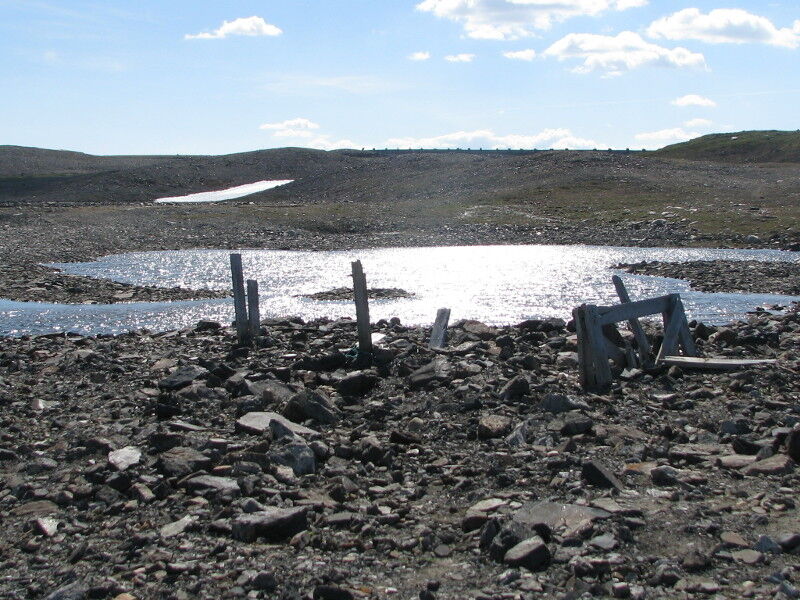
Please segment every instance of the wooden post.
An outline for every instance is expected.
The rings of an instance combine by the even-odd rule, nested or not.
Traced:
[[[230,255],[230,259],[234,300],[235,318],[235,323],[239,345],[247,345],[249,342],[248,320],[246,302],[241,254],[236,253]]]
[[[260,335],[260,319],[259,300],[258,281],[247,279],[247,298],[248,326],[249,334],[251,342],[256,343]]]
[[[637,345],[641,365],[645,367],[652,367],[652,361],[650,357],[650,346],[645,333],[637,317],[628,320],[628,323],[634,335]],[[615,274],[612,279],[620,301],[625,304],[631,302],[629,295],[622,279]]]
[[[429,348],[444,348],[447,342],[447,329],[451,312],[449,308],[442,308],[437,311],[436,319],[432,329],[429,344]]]
[[[578,341],[578,349],[580,380],[581,386],[588,391],[603,393],[609,389],[612,379],[611,369],[608,363],[608,356],[596,306],[588,305],[583,305],[573,310]]]
[[[366,278],[360,260],[351,262],[354,294],[354,298],[356,309],[359,353],[364,354],[372,354],[372,346],[368,300]]]

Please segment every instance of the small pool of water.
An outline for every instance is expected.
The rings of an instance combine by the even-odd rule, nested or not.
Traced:
[[[452,319],[472,318],[496,325],[517,323],[527,318],[569,317],[572,309],[582,303],[617,304],[610,267],[621,262],[712,260],[718,259],[799,262],[798,254],[775,251],[743,250],[634,248],[587,246],[477,246],[425,248],[390,248],[321,252],[306,251],[242,250],[245,277],[259,281],[262,317],[299,316],[306,318],[355,316],[352,301],[315,301],[302,295],[350,285],[351,260],[361,259],[370,287],[401,288],[415,294],[409,298],[370,301],[371,320],[397,316],[406,324],[431,324],[439,307],[451,307]],[[118,304],[107,306],[85,305],[59,305],[0,301],[0,335],[38,334],[59,331],[74,331],[87,334],[113,333],[142,328],[161,330],[190,326],[202,318],[230,322],[233,312],[230,298],[187,302]],[[113,279],[131,284],[225,290],[230,288],[229,250],[193,250],[172,252],[147,252],[112,255],[92,263],[65,263],[52,265],[68,273]],[[676,292],[682,295],[689,316],[709,323],[724,323],[741,317],[758,306],[785,305],[800,298],[765,294],[713,294],[691,291],[687,282],[674,279],[621,274],[633,300]]]
[[[155,203],[203,203],[216,202],[243,197],[252,194],[288,184],[295,180],[279,180],[265,181],[267,180],[233,187],[223,190],[203,192],[174,197],[166,197],[154,200]]]

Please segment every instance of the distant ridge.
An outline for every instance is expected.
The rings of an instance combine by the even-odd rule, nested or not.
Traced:
[[[765,131],[746,131],[705,135],[686,142],[670,145],[653,153],[659,157],[728,162],[775,163],[800,163],[800,131],[786,131],[769,130]]]

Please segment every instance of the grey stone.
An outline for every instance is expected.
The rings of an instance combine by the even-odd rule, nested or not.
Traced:
[[[188,515],[176,521],[165,525],[161,528],[159,533],[162,538],[168,538],[173,537],[182,533],[189,527],[198,520],[198,516]]]
[[[530,382],[523,375],[518,375],[506,383],[500,391],[500,397],[505,400],[514,399],[518,399],[528,394],[530,390]]]
[[[532,571],[540,570],[548,565],[551,559],[551,555],[547,546],[539,536],[533,536],[522,541],[511,548],[507,551],[503,559],[505,563],[514,566],[522,566]]]
[[[269,454],[269,457],[274,463],[290,467],[295,475],[298,476],[315,473],[317,467],[315,454],[305,443],[299,442],[293,442],[277,448],[273,448]]]
[[[272,421],[277,421],[283,426],[294,434],[302,436],[317,434],[315,430],[305,427],[286,418],[274,412],[250,412],[239,418],[236,422],[236,427],[237,431],[258,435],[270,430],[270,425]]]
[[[599,487],[610,488],[614,488],[618,490],[623,490],[624,486],[612,471],[599,460],[590,460],[583,463],[582,468],[582,475],[584,479],[592,485]]]
[[[755,462],[741,469],[741,472],[746,475],[782,475],[790,472],[795,468],[795,463],[788,455],[779,454],[774,456],[761,460]]]
[[[511,431],[512,420],[508,417],[497,415],[486,415],[480,418],[478,425],[477,434],[479,439],[489,439],[502,437]]]
[[[593,420],[589,416],[578,414],[574,414],[566,417],[560,431],[564,435],[571,436],[585,433],[591,430],[594,424]]]
[[[450,380],[450,367],[446,358],[442,357],[436,357],[429,363],[412,372],[408,377],[409,386],[413,389],[418,389],[426,387],[435,382],[442,382]]]
[[[211,464],[211,459],[200,452],[192,448],[179,446],[171,449],[161,454],[157,462],[158,469],[167,476],[181,477],[206,468]]]
[[[119,471],[123,471],[130,467],[139,463],[141,459],[142,454],[140,449],[134,446],[127,446],[120,449],[109,452],[108,457],[108,462]]]
[[[555,393],[551,393],[546,395],[539,404],[539,408],[544,411],[557,414],[567,412],[578,409],[589,409],[587,404],[565,394]]]
[[[337,390],[341,395],[346,397],[353,396],[361,396],[367,393],[373,389],[379,380],[378,376],[373,372],[369,371],[355,371],[347,375],[338,382],[337,386]]]
[[[88,585],[81,581],[77,581],[75,582],[60,588],[47,595],[44,600],[82,600],[87,597],[89,589]]]
[[[293,421],[303,421],[309,419],[325,424],[336,424],[339,420],[338,411],[328,398],[319,392],[306,389],[296,394],[290,399],[283,412],[285,417]]]
[[[179,368],[158,383],[159,388],[168,391],[176,391],[190,384],[194,381],[200,378],[208,375],[208,371],[201,367],[194,365],[188,365]]]
[[[281,542],[306,529],[308,525],[306,516],[307,508],[303,507],[296,507],[292,508],[269,508],[263,511],[242,515],[233,520],[231,534],[234,539],[246,542],[252,542],[259,538],[263,538],[271,542]]]
[[[236,497],[240,495],[240,489],[237,481],[231,478],[208,475],[202,475],[189,479],[186,483],[187,489],[193,492],[203,492],[211,490],[217,493],[232,497]]]

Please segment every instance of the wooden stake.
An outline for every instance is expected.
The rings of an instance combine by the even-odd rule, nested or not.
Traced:
[[[248,320],[248,329],[251,342],[256,343],[260,335],[260,321],[259,298],[258,282],[255,280],[247,280],[247,298]]]
[[[436,319],[433,326],[429,343],[429,348],[445,348],[447,341],[447,329],[451,312],[449,308],[442,308],[437,311]]]
[[[641,365],[645,367],[653,366],[650,356],[651,349],[645,333],[638,319],[639,318],[631,318],[628,322],[636,341]],[[631,302],[629,295],[622,279],[615,274],[612,279],[620,301],[625,304]]]
[[[248,320],[246,302],[241,254],[236,253],[230,255],[230,259],[232,278],[232,285],[234,298],[235,322],[238,340],[240,345],[247,345],[249,342]]]
[[[366,278],[360,260],[351,263],[353,280],[354,298],[356,309],[359,352],[365,354],[372,354],[372,346],[368,300]]]

